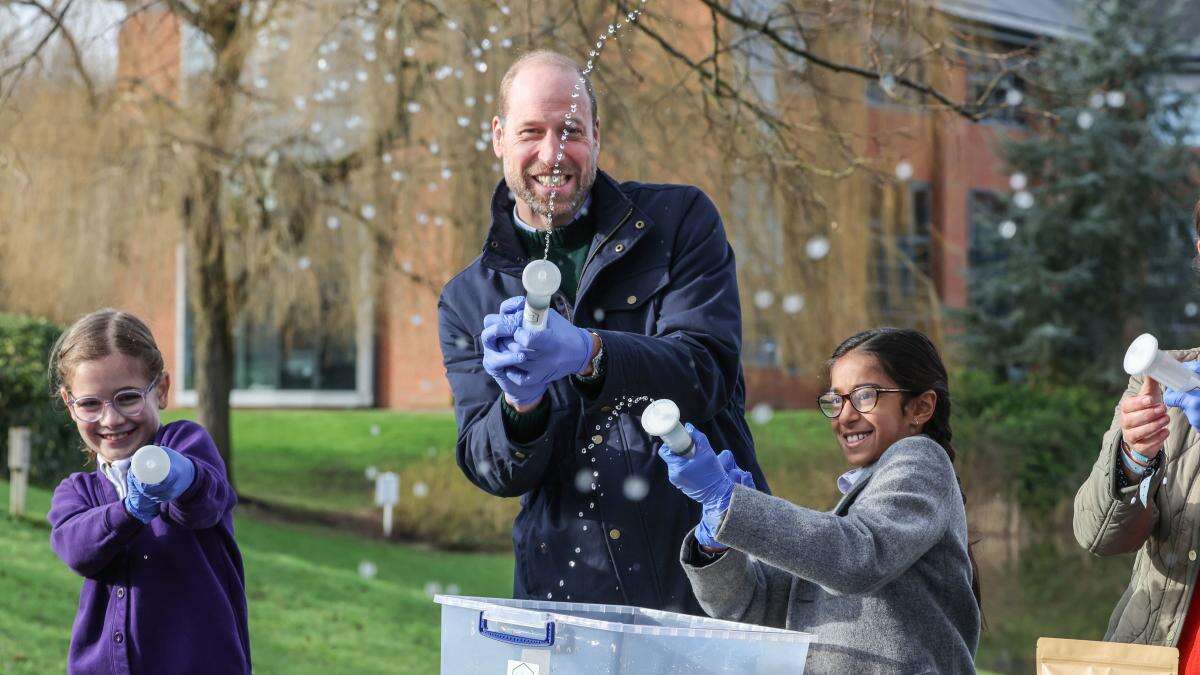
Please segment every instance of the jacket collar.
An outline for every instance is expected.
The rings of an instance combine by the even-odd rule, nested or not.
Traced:
[[[840,516],[844,515],[856,498],[859,493],[866,487],[878,463],[878,459],[876,462],[867,467],[862,468],[860,472],[856,477],[853,485],[843,496],[834,508],[833,513]]]
[[[481,260],[484,266],[519,277],[527,260],[524,250],[516,233],[512,215],[515,201],[503,178],[494,192],[491,206],[492,224],[485,240]],[[595,252],[608,239],[626,236],[616,232],[627,220],[636,207],[616,181],[603,171],[599,171],[591,190],[592,201],[590,211],[595,220],[596,230],[588,257],[589,261],[595,256],[599,267],[608,262]],[[649,228],[642,227],[631,231],[624,248],[630,248]],[[580,290],[585,280],[581,279]]]

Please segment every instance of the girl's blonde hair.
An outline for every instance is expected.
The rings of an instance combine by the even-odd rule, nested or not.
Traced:
[[[106,307],[88,314],[78,319],[62,333],[51,350],[47,376],[54,396],[63,388],[69,389],[69,382],[79,364],[118,353],[137,359],[145,369],[145,375],[149,380],[163,371],[164,360],[149,328],[144,322],[132,314]]]

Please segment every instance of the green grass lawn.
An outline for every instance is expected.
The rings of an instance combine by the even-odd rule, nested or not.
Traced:
[[[437,672],[440,646],[439,608],[426,594],[426,584],[457,585],[462,594],[501,597],[511,596],[512,561],[509,555],[444,553],[423,548],[368,541],[323,528],[279,524],[246,513],[237,516],[237,537],[245,560],[253,658],[258,673],[362,673],[379,672],[424,674]],[[0,516],[0,596],[6,599],[0,616],[0,672],[40,674],[63,671],[81,579],[59,561],[50,548],[43,514],[49,509],[49,492],[33,489],[28,500],[29,518],[17,521]],[[363,559],[376,564],[379,573],[373,580],[363,580],[356,570]],[[0,504],[8,504],[8,484],[0,481]]]

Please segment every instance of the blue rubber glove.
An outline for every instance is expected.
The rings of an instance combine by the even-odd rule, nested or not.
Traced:
[[[685,427],[693,440],[693,453],[689,458],[674,454],[664,443],[657,452],[668,466],[668,479],[690,498],[700,503],[703,508],[702,518],[695,531],[697,541],[702,545],[711,548],[726,548],[715,540],[714,535],[730,502],[736,482],[754,488],[752,476],[738,467],[730,450],[723,450],[720,455],[716,454],[706,436],[688,423]]]
[[[196,469],[192,460],[168,447],[160,446],[170,460],[170,467],[167,475],[161,482],[154,484],[139,483],[141,490],[147,497],[160,503],[174,501],[188,489],[194,481]]]
[[[544,330],[534,331],[524,327],[517,328],[513,339],[525,356],[524,362],[509,369],[508,377],[519,385],[531,385],[537,383],[545,385],[584,370],[589,364],[592,354],[593,340],[589,332],[574,325],[553,309],[548,309]]]
[[[1164,388],[1163,403],[1169,407],[1180,408],[1187,417],[1193,428],[1200,430],[1200,390],[1183,392],[1169,388]],[[1188,361],[1182,363],[1194,372],[1200,373],[1200,361]]]
[[[500,314],[490,314],[484,317],[484,326],[481,336],[484,352],[482,361],[484,369],[495,381],[512,402],[518,405],[527,405],[536,402],[546,391],[548,385],[539,383],[522,384],[515,381],[507,375],[509,369],[526,361],[526,354],[513,342],[513,336],[519,326],[524,306],[524,296],[517,296],[506,300],[500,305]]]
[[[151,498],[144,493],[144,486],[130,470],[126,475],[127,494],[124,500],[125,509],[134,517],[146,524],[150,522],[159,515],[159,502]]]

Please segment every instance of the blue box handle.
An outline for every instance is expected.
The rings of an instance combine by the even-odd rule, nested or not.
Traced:
[[[513,645],[529,647],[549,647],[553,645],[555,640],[555,622],[547,621],[545,627],[546,635],[544,639],[540,639],[489,630],[487,621],[482,610],[479,615],[478,628],[481,635],[488,638]]]

